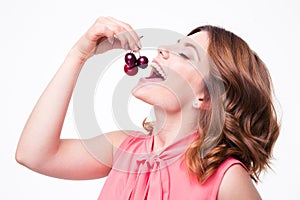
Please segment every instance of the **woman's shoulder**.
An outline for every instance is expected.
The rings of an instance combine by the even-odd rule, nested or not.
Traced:
[[[240,166],[243,170],[244,168],[244,171],[248,172],[248,168],[239,160],[235,158],[231,157],[229,157],[221,163],[217,169],[218,172],[219,170],[219,173],[225,174],[231,167],[236,166]]]
[[[214,184],[217,183],[221,183],[222,180],[224,176],[227,172],[230,169],[237,166],[242,169],[247,173],[248,173],[248,169],[247,168],[242,162],[237,159],[232,157],[229,157],[223,161],[216,169],[214,173],[213,173],[209,179],[210,181],[208,182],[214,182]]]
[[[258,192],[255,187],[253,181],[252,181],[250,176],[249,171],[242,162],[234,158],[228,158],[221,164],[217,170],[217,174],[219,171],[219,177],[221,178],[219,187],[218,192],[218,199],[220,200],[225,199],[229,199],[233,200],[236,199],[240,199],[241,196],[245,197],[245,199],[261,199]]]
[[[230,169],[236,166],[237,166],[243,170],[246,172],[244,173],[249,173],[246,171],[248,171],[244,164],[240,161],[239,160],[232,157],[229,157],[223,161],[216,169],[212,175],[204,182],[205,187],[212,191],[210,192],[213,197],[217,198],[219,190],[225,176]]]

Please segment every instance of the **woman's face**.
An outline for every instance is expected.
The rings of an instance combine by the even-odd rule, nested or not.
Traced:
[[[203,98],[204,94],[204,84],[203,77],[207,70],[208,66],[205,61],[207,48],[209,43],[208,32],[202,31],[190,36],[179,40],[175,45],[163,46],[158,49],[158,53],[150,65],[152,67],[152,71],[149,77],[141,78],[139,82],[132,92],[135,97],[149,104],[161,107],[168,111],[173,111],[175,112],[181,109],[185,106],[192,106],[192,102],[196,99]]]

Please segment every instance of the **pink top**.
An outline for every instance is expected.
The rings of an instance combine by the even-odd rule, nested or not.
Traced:
[[[217,199],[218,190],[225,173],[232,165],[239,164],[246,168],[241,162],[233,158],[228,158],[218,167],[216,171],[204,184],[200,184],[197,180],[195,176],[189,174],[183,158],[184,153],[188,146],[197,136],[196,132],[178,140],[161,151],[157,152],[152,152],[153,136],[137,132],[135,135],[128,136],[120,146],[115,156],[112,170],[109,174],[98,199],[99,200],[172,200],[205,200],[213,200]]]

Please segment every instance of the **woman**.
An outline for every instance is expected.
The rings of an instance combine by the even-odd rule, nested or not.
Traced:
[[[38,101],[23,130],[16,153],[16,160],[21,164],[37,172],[50,176],[67,179],[93,179],[108,176],[99,199],[217,199],[222,200],[231,199],[261,199],[251,179],[258,182],[260,172],[269,166],[272,149],[279,133],[279,128],[272,102],[271,78],[264,64],[242,39],[230,32],[220,28],[211,26],[198,27],[176,44],[159,48],[158,53],[151,65],[154,69],[149,77],[141,79],[133,91],[133,95],[154,107],[156,122],[143,124],[150,133],[146,135],[135,131],[114,131],[84,141],[87,146],[95,147],[95,156],[89,154],[79,139],[60,139],[64,119],[77,78],[86,60],[96,52],[103,52],[109,50],[111,46],[98,44],[105,38],[115,38],[108,40],[112,46],[136,51],[140,49],[139,37],[130,25],[110,17],[100,17],[74,46]],[[102,162],[96,161],[99,155]],[[109,144],[105,142],[108,138]]]

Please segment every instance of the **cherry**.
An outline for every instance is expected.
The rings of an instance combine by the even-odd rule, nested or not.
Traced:
[[[127,75],[132,76],[136,75],[138,72],[138,67],[144,69],[148,66],[148,58],[145,56],[140,56],[140,54],[138,60],[133,52],[130,52],[125,54],[125,61],[124,70]]]
[[[143,69],[145,69],[148,65],[148,58],[145,56],[140,56],[137,61],[138,68],[139,67]]]
[[[129,65],[125,64],[124,67],[124,71],[127,75],[132,76],[136,75],[138,71],[138,67],[136,66],[130,67]]]
[[[135,55],[133,54],[135,53],[130,53],[132,52],[128,53],[125,55],[125,63],[130,67],[134,67],[136,64],[137,60]]]

